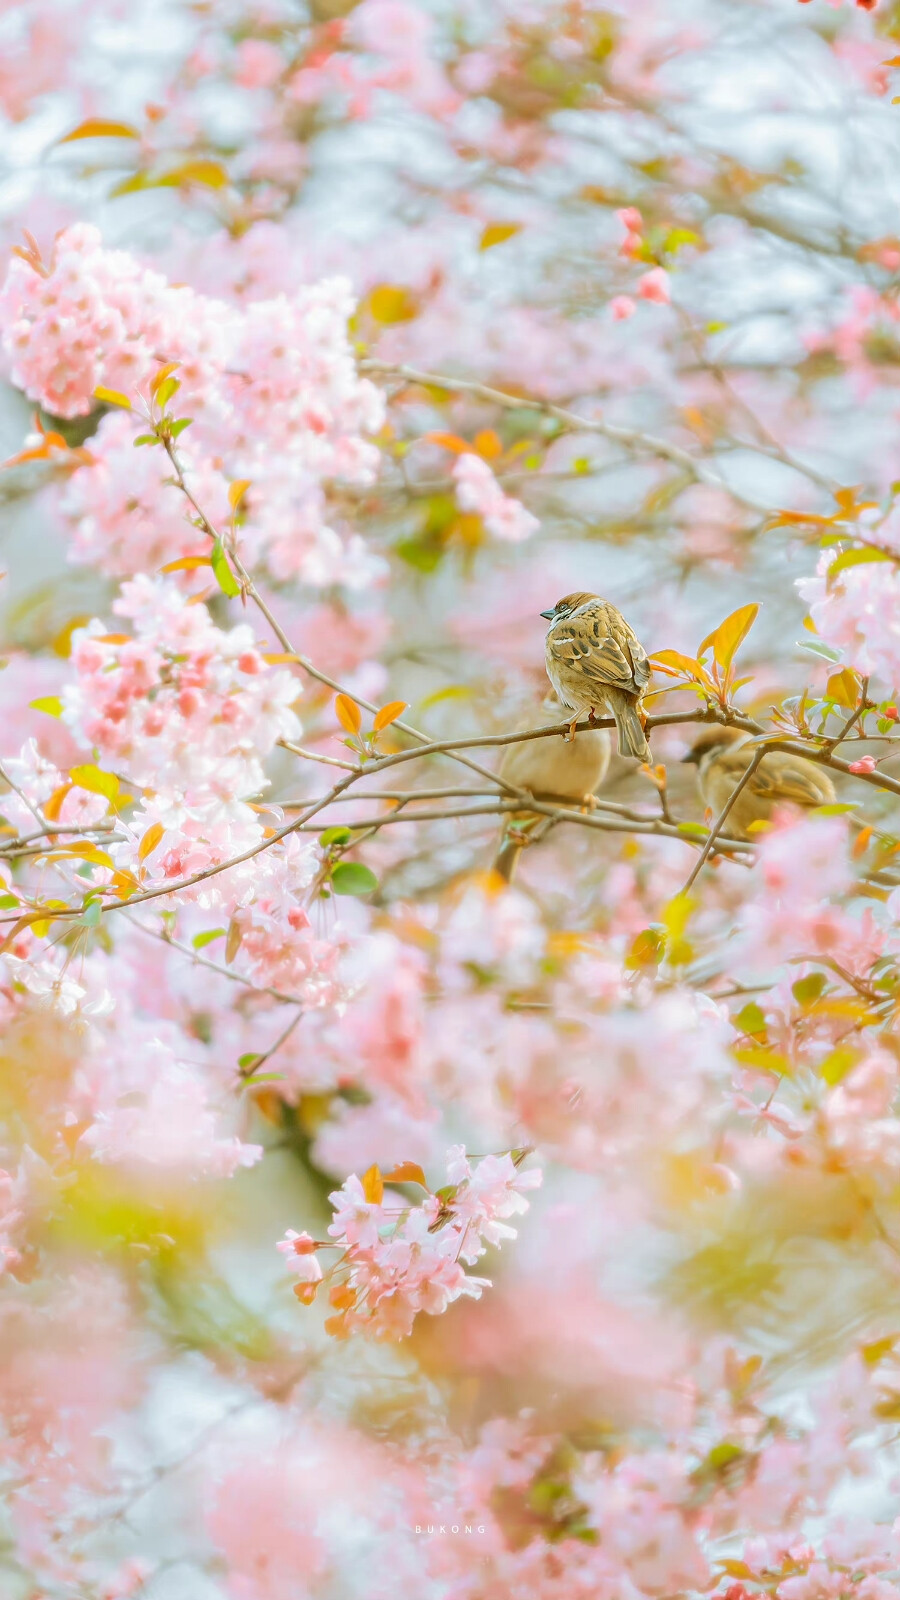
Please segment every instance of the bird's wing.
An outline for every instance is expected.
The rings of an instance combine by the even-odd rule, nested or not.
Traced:
[[[780,802],[809,807],[821,805],[834,798],[833,787],[827,775],[802,758],[788,756],[778,752],[773,752],[765,756],[746,787],[759,798],[773,804]],[[720,759],[721,768],[737,783],[744,774],[755,752],[753,745],[743,745],[734,750],[724,753]]]
[[[638,642],[626,627],[621,640],[611,626],[608,608],[597,602],[582,607],[569,618],[549,630],[547,641],[548,656],[558,665],[581,674],[588,685],[618,688],[626,692],[639,693],[649,679],[649,666]]]

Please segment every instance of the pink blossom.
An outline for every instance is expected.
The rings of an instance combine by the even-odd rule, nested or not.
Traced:
[[[637,286],[637,294],[640,298],[662,304],[669,304],[671,299],[669,274],[662,268],[657,267],[644,274],[640,279]]]
[[[500,540],[516,543],[526,539],[536,532],[539,526],[538,520],[522,506],[520,502],[504,494],[488,464],[473,452],[466,452],[457,458],[453,470],[458,504],[462,510],[479,514],[483,519],[487,530]]]

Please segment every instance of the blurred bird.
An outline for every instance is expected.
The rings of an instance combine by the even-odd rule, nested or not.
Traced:
[[[543,802],[589,807],[610,763],[611,743],[608,732],[601,730],[579,732],[572,742],[550,737],[519,742],[505,747],[498,774],[512,785],[526,790]],[[550,821],[541,815],[522,810],[512,814],[505,825],[493,869],[507,882],[511,882],[523,847],[534,840],[534,832]],[[537,714],[533,713],[519,725],[516,731],[557,725],[563,718],[562,708],[554,699],[546,698]]]
[[[728,812],[724,831],[733,838],[752,838],[751,824],[758,822],[768,822],[776,809],[784,807],[812,808],[834,802],[835,792],[831,779],[822,767],[798,755],[774,751],[766,754]],[[699,789],[705,804],[716,817],[722,810],[747,770],[758,748],[746,733],[732,727],[714,726],[703,730],[683,760],[697,767]]]
[[[573,740],[575,724],[584,712],[593,715],[606,706],[616,722],[619,755],[648,762],[651,754],[641,718],[642,695],[651,675],[647,655],[628,623],[612,604],[597,596],[579,591],[560,599],[552,610],[540,614],[551,623],[546,636],[546,670],[559,699],[573,714],[568,737]]]

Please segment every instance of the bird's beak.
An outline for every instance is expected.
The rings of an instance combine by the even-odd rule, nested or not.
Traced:
[[[699,767],[701,757],[701,753],[695,749],[691,749],[682,758],[682,764],[692,764]]]
[[[541,617],[549,621],[553,620],[556,611],[550,610],[548,611],[544,611],[540,613]]]

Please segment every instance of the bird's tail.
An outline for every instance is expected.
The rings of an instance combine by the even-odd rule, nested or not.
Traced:
[[[651,752],[638,711],[636,703],[623,697],[615,703],[610,705],[617,727],[618,751],[620,756],[637,758],[641,763],[651,760]]]
[[[523,842],[506,836],[502,842],[493,864],[493,871],[506,883],[512,883],[517,868]]]

